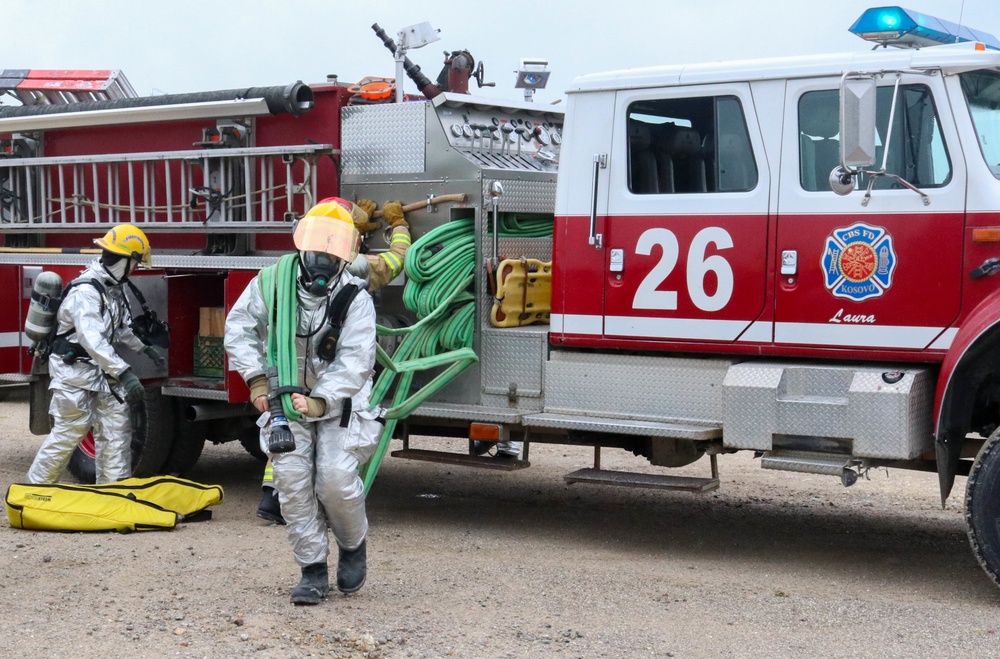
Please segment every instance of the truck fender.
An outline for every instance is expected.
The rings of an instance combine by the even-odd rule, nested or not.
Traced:
[[[965,436],[969,431],[976,391],[987,378],[1000,372],[1000,291],[996,291],[981,302],[966,318],[955,337],[941,365],[935,394],[934,417],[936,460],[943,505],[951,490],[958,467]]]

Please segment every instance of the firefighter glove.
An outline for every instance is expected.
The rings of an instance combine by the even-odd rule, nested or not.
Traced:
[[[388,201],[383,204],[383,215],[387,223],[394,228],[398,226],[408,227],[400,201]]]
[[[133,404],[144,400],[144,389],[138,377],[133,373],[131,367],[123,372],[117,377],[124,390],[126,403]]]
[[[306,397],[307,407],[306,416],[314,418],[324,416],[326,409],[326,402],[322,399],[311,397]]]
[[[250,390],[250,401],[253,402],[259,397],[268,395],[268,385],[267,376],[264,374],[260,374],[249,379],[247,383]]]
[[[152,346],[147,346],[143,352],[154,364],[158,370],[163,369],[166,365],[166,361],[162,353],[156,348]]]
[[[365,234],[380,228],[380,223],[376,221],[371,220],[376,208],[375,202],[369,199],[361,199],[356,202],[352,217],[355,227],[361,234]]]

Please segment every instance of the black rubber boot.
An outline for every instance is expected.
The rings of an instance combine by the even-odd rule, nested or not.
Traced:
[[[356,549],[349,551],[339,548],[339,556],[337,572],[337,586],[340,591],[346,593],[354,593],[361,589],[365,583],[367,570],[366,559],[366,539]]]
[[[320,603],[327,595],[329,591],[329,581],[327,563],[316,563],[301,568],[301,578],[299,583],[291,592],[291,603],[297,605],[315,605]]]
[[[284,525],[285,521],[282,516],[279,501],[278,494],[274,488],[265,487],[263,490],[263,495],[258,507],[256,514],[258,517],[274,523]]]

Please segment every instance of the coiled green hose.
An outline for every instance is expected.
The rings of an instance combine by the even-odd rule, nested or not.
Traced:
[[[403,295],[404,304],[417,315],[419,321],[412,326],[397,329],[377,326],[379,336],[405,336],[391,358],[377,345],[377,360],[384,368],[374,386],[371,397],[373,407],[381,403],[395,382],[396,386],[391,407],[386,411],[386,425],[374,454],[361,470],[365,493],[369,491],[394,433],[397,421],[411,413],[423,402],[479,359],[472,349],[475,335],[475,224],[473,219],[464,219],[441,225],[414,242],[407,253],[404,267],[408,278]],[[507,237],[542,237],[552,235],[552,218],[532,216],[521,217],[512,214],[501,217],[500,235]],[[447,367],[411,396],[409,392],[415,372],[440,367]]]

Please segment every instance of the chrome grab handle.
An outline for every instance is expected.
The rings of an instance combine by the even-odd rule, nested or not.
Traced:
[[[593,182],[588,244],[595,247],[600,250],[603,246],[603,235],[596,233],[599,175],[600,169],[607,167],[607,154],[594,154]]]

